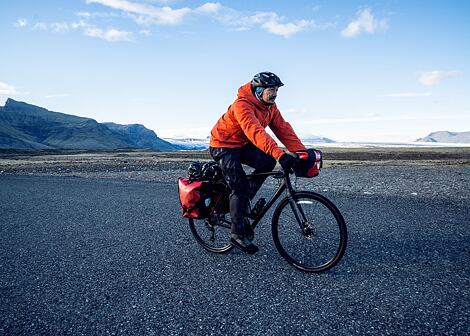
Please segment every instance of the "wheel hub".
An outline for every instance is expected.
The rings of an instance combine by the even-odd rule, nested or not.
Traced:
[[[305,238],[311,240],[313,239],[317,236],[317,232],[316,227],[308,223],[304,223],[304,236]]]

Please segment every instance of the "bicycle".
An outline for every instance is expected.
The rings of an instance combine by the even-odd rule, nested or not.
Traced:
[[[272,216],[272,236],[276,247],[281,256],[290,264],[298,269],[308,272],[320,272],[330,269],[338,263],[345,253],[347,242],[347,228],[343,217],[337,207],[324,196],[310,191],[296,191],[292,185],[289,174],[282,171],[274,171],[269,173],[247,174],[248,178],[264,175],[283,180],[269,200],[259,213],[254,216],[251,226],[254,230],[264,216],[285,191],[287,194],[278,204]],[[230,242],[231,226],[228,204],[228,198],[231,191],[224,181],[220,181],[213,186],[219,190],[219,197],[215,200],[208,218],[200,220],[189,218],[190,229],[196,240],[205,250],[215,253],[226,253],[234,247]],[[245,217],[246,225],[250,223],[249,218]]]

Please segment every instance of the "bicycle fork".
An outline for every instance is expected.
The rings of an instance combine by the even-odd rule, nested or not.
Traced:
[[[316,235],[316,231],[315,227],[310,224],[302,208],[302,207],[294,197],[294,196],[290,195],[289,198],[289,203],[293,212],[300,229],[305,238],[309,239],[313,239]]]
[[[285,187],[287,190],[287,192],[289,203],[294,214],[296,220],[299,226],[301,231],[305,238],[310,239],[314,238],[316,235],[316,231],[314,226],[310,225],[304,212],[302,208],[295,196],[295,192],[293,190],[291,183],[289,179],[285,179]]]

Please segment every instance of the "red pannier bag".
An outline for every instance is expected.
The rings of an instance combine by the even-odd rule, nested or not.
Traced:
[[[178,191],[183,214],[183,217],[198,219],[201,219],[209,217],[209,207],[211,199],[210,196],[211,193],[210,182],[199,180],[191,180],[188,178],[178,178]]]
[[[294,167],[294,172],[297,177],[305,177],[309,178],[314,177],[318,175],[322,167],[322,152],[318,150],[312,149],[308,149],[306,150],[294,152],[299,156],[299,161]]]

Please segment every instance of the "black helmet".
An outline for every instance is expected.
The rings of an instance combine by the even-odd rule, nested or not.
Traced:
[[[254,89],[258,87],[264,87],[262,88],[271,87],[279,87],[284,85],[281,81],[279,77],[273,73],[269,72],[262,72],[255,75],[251,83],[252,83],[253,90]]]

